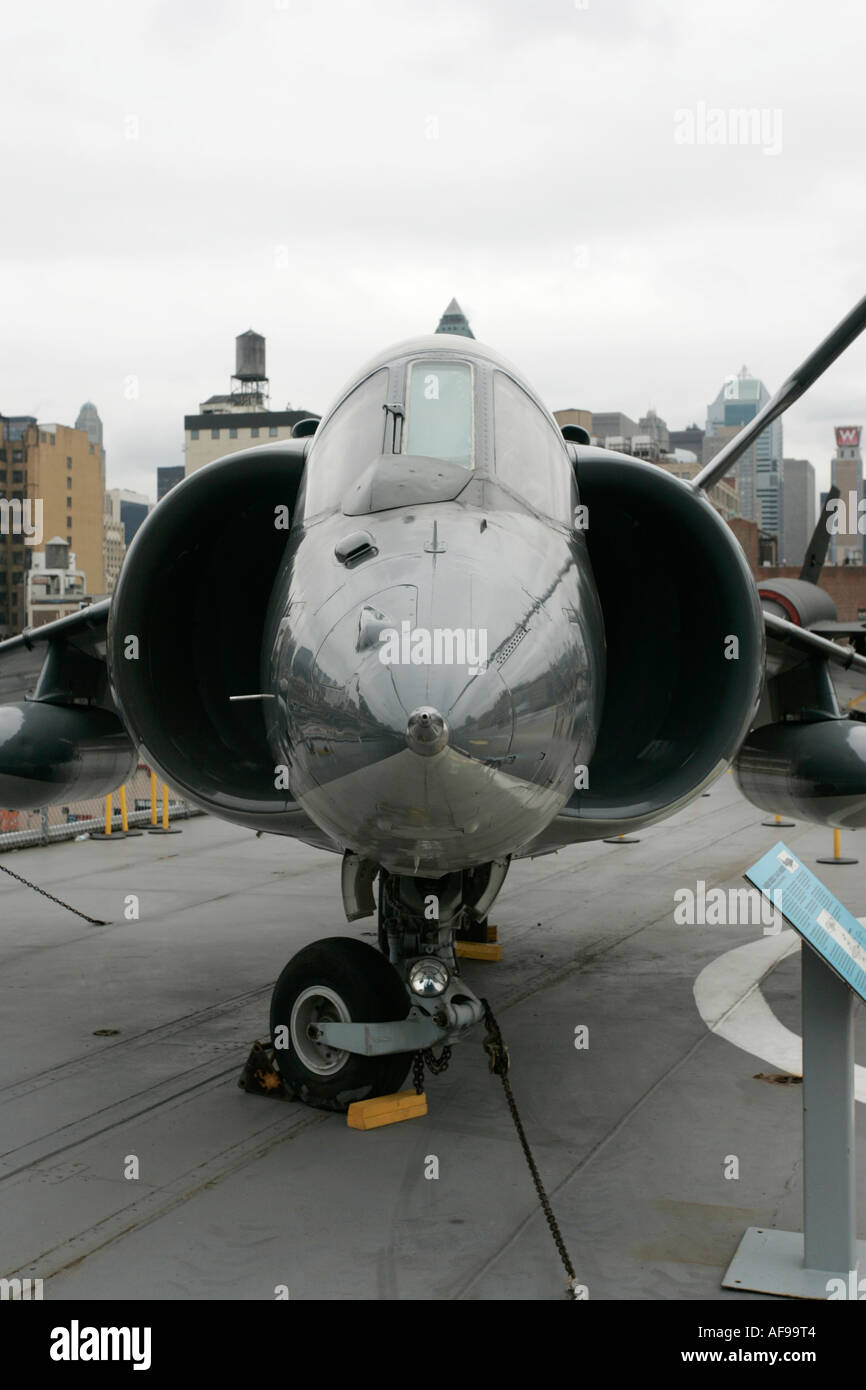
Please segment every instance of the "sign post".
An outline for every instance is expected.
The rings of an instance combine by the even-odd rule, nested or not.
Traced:
[[[781,841],[745,873],[802,938],[803,1136],[804,1160],[804,1233],[749,1227],[722,1282],[723,1287],[796,1297],[827,1298],[831,1290],[843,1287],[847,1296],[857,1298],[861,1267],[866,1274],[866,1241],[857,1241],[854,1150],[854,992],[866,1000],[866,929]]]

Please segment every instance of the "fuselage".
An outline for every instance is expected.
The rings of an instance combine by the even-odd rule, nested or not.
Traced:
[[[285,768],[292,794],[312,819],[340,846],[364,855],[394,872],[433,876],[515,853],[539,834],[560,811],[574,789],[575,769],[588,765],[597,735],[604,690],[604,635],[584,537],[574,524],[575,495],[571,466],[555,422],[506,363],[471,340],[435,337],[404,345],[365,369],[326,418],[311,448],[298,512],[266,625],[263,687],[276,697],[267,703],[268,736],[276,768]],[[340,440],[342,413],[348,413],[351,427]]]

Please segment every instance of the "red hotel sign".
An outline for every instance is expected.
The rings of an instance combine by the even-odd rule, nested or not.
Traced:
[[[848,427],[836,427],[835,432],[836,444],[837,448],[848,447],[860,447],[861,426],[852,426]]]

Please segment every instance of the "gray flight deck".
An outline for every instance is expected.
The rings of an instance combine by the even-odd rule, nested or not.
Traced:
[[[279,1285],[294,1299],[558,1299],[565,1281],[497,1081],[488,1072],[480,1030],[456,1048],[448,1073],[428,1080],[429,1116],[367,1133],[347,1129],[345,1117],[245,1094],[236,1084],[252,1040],[267,1036],[270,988],[287,960],[300,946],[325,935],[372,935],[374,923],[345,924],[340,906],[339,859],[288,839],[266,837],[204,817],[181,822],[182,836],[64,844],[1,855],[0,862],[111,925],[94,927],[0,873],[0,1275],[42,1278],[47,1299],[273,1299]],[[801,1229],[801,1086],[754,1079],[780,1068],[714,1033],[698,1012],[692,986],[704,967],[733,948],[762,938],[761,926],[675,926],[673,892],[696,885],[741,887],[741,873],[781,836],[808,865],[832,850],[832,831],[802,824],[775,834],[727,776],[677,818],[643,831],[637,845],[586,844],[513,867],[493,914],[505,954],[501,963],[466,963],[467,979],[493,1005],[511,1050],[513,1088],[578,1274],[591,1299],[671,1300],[751,1297],[719,1286],[746,1226]],[[775,966],[759,987],[779,1024],[799,1033],[799,961],[796,952]],[[817,869],[858,916],[866,912],[866,833],[844,835],[842,852],[861,856],[855,867]],[[866,1235],[866,1152],[863,1105],[857,1104],[861,1230]],[[866,1031],[857,1008],[858,1059],[866,1062]],[[140,920],[125,920],[125,902],[138,896]],[[589,1027],[589,1049],[574,1047],[577,1026]],[[137,1181],[123,1176],[131,1155],[140,1161]],[[734,989],[755,995],[747,970]]]

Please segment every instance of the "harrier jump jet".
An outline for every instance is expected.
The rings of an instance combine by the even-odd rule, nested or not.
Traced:
[[[398,1089],[417,1050],[455,1040],[480,1020],[483,1007],[460,973],[454,941],[481,933],[512,860],[634,830],[673,814],[706,789],[731,763],[754,804],[831,825],[866,826],[866,724],[840,713],[830,673],[838,667],[866,674],[866,658],[763,608],[742,550],[706,495],[766,426],[802,394],[865,327],[865,298],[692,483],[630,456],[592,447],[584,431],[557,423],[523,375],[496,352],[459,333],[440,333],[392,346],[357,371],[321,422],[299,422],[293,439],[232,454],[188,476],[163,499],[134,537],[112,600],[0,643],[0,806],[24,809],[108,792],[126,779],[139,753],[178,792],[211,813],[259,831],[296,837],[342,856],[342,903],[349,922],[378,914],[379,948],[343,936],[307,946],[287,964],[274,990],[270,1016],[280,1071],[307,1103],[333,1109]]]

